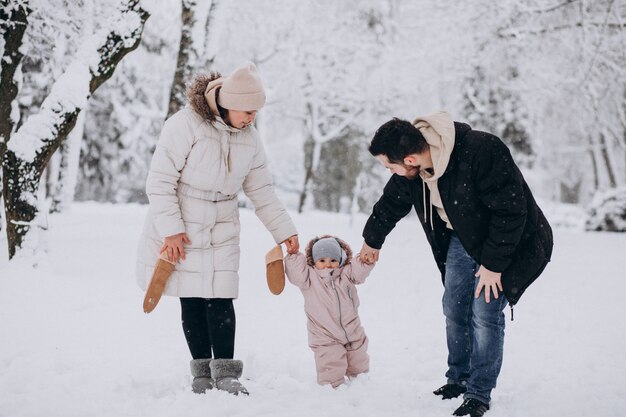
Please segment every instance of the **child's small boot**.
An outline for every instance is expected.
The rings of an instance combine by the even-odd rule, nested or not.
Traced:
[[[190,361],[191,373],[194,378],[192,384],[192,388],[193,392],[198,394],[202,394],[209,390],[213,389],[215,386],[215,382],[211,375],[211,371],[210,367],[211,359],[198,359]]]
[[[246,395],[250,394],[238,379],[242,376],[243,365],[242,361],[230,359],[213,359],[210,364],[211,374],[215,382],[216,388],[230,393],[236,395],[240,393]]]

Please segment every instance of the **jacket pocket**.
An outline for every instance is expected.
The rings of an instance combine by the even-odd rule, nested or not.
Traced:
[[[354,310],[356,311],[356,307],[355,298],[354,298],[352,290],[350,286],[348,284],[347,289],[347,293],[350,300],[352,304]]]

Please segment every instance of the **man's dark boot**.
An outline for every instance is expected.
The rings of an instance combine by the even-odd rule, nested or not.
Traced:
[[[442,396],[442,399],[450,399],[455,398],[462,394],[466,392],[466,388],[464,385],[456,384],[445,384],[445,385],[432,392],[436,395]]]
[[[468,398],[470,399],[465,399],[461,406],[452,414],[455,416],[463,416],[468,415],[471,417],[480,417],[484,415],[487,410],[489,410],[489,404],[486,404],[478,400],[473,398]]]

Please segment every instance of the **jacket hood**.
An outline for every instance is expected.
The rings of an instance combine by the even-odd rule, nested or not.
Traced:
[[[196,75],[186,91],[187,101],[191,108],[205,119],[212,123],[216,121],[218,117],[221,118],[216,104],[215,97],[217,90],[221,85],[222,78],[220,73],[213,72],[207,75],[205,74]],[[206,98],[207,95],[212,98],[212,102]]]
[[[423,189],[424,222],[427,223],[426,212],[427,201],[425,188],[427,184],[430,191],[429,209],[431,230],[433,229],[432,210],[432,206],[435,205],[440,216],[449,225],[449,221],[444,209],[438,189],[438,180],[445,172],[449,162],[455,143],[455,126],[450,114],[444,111],[439,111],[430,115],[416,118],[413,123],[420,131],[428,144],[433,165],[433,175],[423,171],[419,174],[425,185]]]
[[[321,235],[323,236],[316,237],[309,242],[305,250],[305,254],[308,266],[314,267],[315,263],[313,260],[312,251],[313,245],[319,240],[325,238],[331,237],[336,239],[340,246],[346,253],[346,260],[343,266],[347,265],[351,262],[352,256],[352,251],[349,245],[343,240],[331,235]]]
[[[444,174],[448,164],[455,142],[455,125],[450,114],[444,111],[439,111],[430,115],[417,117],[412,124],[417,127],[420,131],[429,145],[434,173],[432,176],[424,173],[419,174],[425,182],[434,182]]]

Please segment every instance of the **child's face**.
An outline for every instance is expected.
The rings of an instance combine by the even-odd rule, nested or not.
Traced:
[[[318,259],[315,263],[315,267],[316,269],[337,268],[339,267],[339,261],[336,260],[331,258],[325,257],[327,258],[322,258]]]

